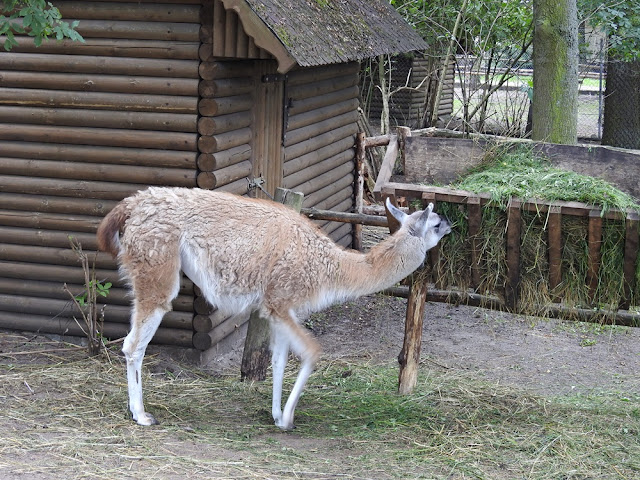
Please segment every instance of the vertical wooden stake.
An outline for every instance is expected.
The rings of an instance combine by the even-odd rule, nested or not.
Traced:
[[[520,274],[520,258],[521,224],[521,205],[520,201],[512,199],[507,209],[507,243],[506,248],[507,270],[507,282],[505,286],[505,302],[508,308],[515,310],[517,306]]]
[[[407,307],[407,311],[405,325],[405,333],[403,346],[398,358],[400,366],[398,392],[401,394],[410,394],[414,389],[417,383],[421,348],[421,341],[425,308],[425,304],[427,296],[428,278],[422,268],[413,273]]]
[[[479,235],[481,227],[482,215],[480,198],[476,196],[472,196],[467,199],[468,227],[468,232],[471,243],[471,286],[475,291],[480,286],[481,280],[481,271],[480,266],[481,248]]]
[[[270,326],[268,320],[261,317],[256,310],[251,315],[249,320],[241,367],[241,380],[246,380],[265,381],[267,369],[270,361]],[[274,200],[290,207],[299,212],[305,196],[301,193],[277,187]]]
[[[551,206],[548,215],[547,227],[548,229],[548,252],[549,274],[548,283],[549,281],[549,291],[553,293],[555,289],[559,286],[562,280],[562,218],[560,206]],[[552,298],[555,302],[561,301],[555,293]]]
[[[628,310],[631,304],[631,297],[634,289],[638,250],[639,234],[639,217],[637,212],[628,212],[625,224],[624,268],[623,266],[624,278],[624,294],[620,306],[623,309]]]
[[[356,213],[362,213],[363,209],[365,162],[366,147],[365,146],[365,134],[361,132],[357,134],[356,148],[356,170],[357,172],[356,183],[357,181],[356,190],[355,209]],[[362,224],[358,223],[353,226],[353,247],[355,250],[362,251]]]
[[[589,266],[587,274],[587,283],[589,287],[589,293],[590,299],[593,303],[597,291],[599,274],[601,259],[602,229],[602,219],[600,210],[591,210],[589,214],[588,225],[588,246]]]

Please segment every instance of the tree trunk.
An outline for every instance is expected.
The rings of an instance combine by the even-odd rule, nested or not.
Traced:
[[[626,62],[610,57],[607,66],[607,74],[604,109],[604,118],[602,144],[631,149],[640,149],[640,60]]]
[[[578,62],[578,28],[576,0],[533,0],[534,41],[533,62],[534,67],[533,82],[533,111],[532,140],[574,145],[577,141]]]

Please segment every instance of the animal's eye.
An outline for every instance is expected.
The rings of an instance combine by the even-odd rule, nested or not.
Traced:
[[[435,226],[436,229],[440,227],[441,226],[441,222],[438,222]]]

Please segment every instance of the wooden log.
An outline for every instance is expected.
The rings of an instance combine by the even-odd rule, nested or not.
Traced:
[[[635,288],[637,264],[638,260],[639,228],[639,215],[635,212],[628,212],[625,224],[624,266],[623,268],[624,282],[624,294],[621,303],[619,307],[628,310],[630,307],[633,294]]]
[[[182,96],[190,96],[194,97],[198,95],[198,80],[189,78],[168,78],[146,77],[142,79],[140,77],[121,75],[103,75],[45,72],[4,71],[0,75],[0,87],[10,87],[24,89],[57,90],[66,90],[88,92],[134,93],[149,95]]]
[[[357,134],[356,143],[356,159],[355,157],[357,177],[356,179],[355,212],[362,215],[364,198],[365,169],[366,161],[366,150],[364,144],[365,135],[363,131]],[[363,249],[362,236],[362,224],[358,224],[354,226],[353,237],[353,245],[354,249],[360,251]]]
[[[350,87],[318,96],[295,101],[289,109],[289,115],[291,117],[324,107],[337,104],[352,99],[357,99],[359,90],[357,86],[355,85]]]
[[[296,158],[286,161],[283,166],[283,175],[286,177],[310,167],[322,161],[349,150],[353,148],[354,139],[350,134],[349,136],[323,147]]]
[[[390,144],[394,135],[386,134],[388,135],[384,135],[372,137],[366,137],[364,141],[366,148],[386,146]]]
[[[0,209],[0,225],[7,226],[27,228],[38,228],[60,230],[71,232],[95,232],[101,219],[99,217],[76,215],[45,213],[38,213],[9,210]]]
[[[84,337],[82,330],[72,318],[59,318],[53,319],[48,316],[36,315],[29,313],[8,312],[0,311],[0,328],[15,330],[36,331],[43,333],[71,336],[79,336]],[[190,330],[182,329],[166,328],[161,326],[155,333],[152,342],[158,344],[171,345],[189,348],[193,347],[192,340],[192,334]],[[102,333],[107,338],[114,339],[124,337],[128,332],[129,328],[127,324],[104,322]]]
[[[398,126],[397,129],[397,135],[399,159],[400,167],[403,172],[406,172],[406,154],[405,156],[407,138],[411,137],[411,129],[407,127]],[[435,195],[433,199],[435,202]]]
[[[73,303],[69,298],[65,299],[40,298],[36,297],[0,294],[0,303],[1,307],[4,312],[29,312],[38,315],[47,315],[51,317],[71,317],[75,316],[80,319],[80,314]],[[193,315],[188,312],[180,312],[170,311],[163,318],[163,326],[171,328],[176,328],[191,329]],[[109,305],[105,310],[105,321],[129,324],[131,315],[129,306]],[[98,303],[102,304],[99,299]]]
[[[179,4],[173,5],[150,3],[130,3],[124,8],[119,5],[111,3],[94,2],[90,3],[78,1],[56,0],[56,6],[64,18],[70,19],[89,20],[87,19],[100,20],[105,19],[127,21],[198,23],[200,18],[200,5]]]
[[[119,201],[128,196],[140,190],[144,190],[148,186],[140,184],[124,184],[109,182],[99,182],[26,177],[10,176],[0,175],[0,192],[49,195],[78,198],[89,198]]]
[[[590,211],[588,219],[588,252],[589,264],[587,272],[587,284],[589,288],[589,295],[592,302],[595,301],[595,297],[599,281],[599,273],[601,261],[602,229],[602,220],[601,211],[595,209]]]
[[[211,62],[201,62],[199,69],[200,77],[204,80],[226,79],[242,77],[252,77],[254,72],[254,66],[252,62],[242,61],[215,61]]]
[[[214,57],[219,57],[223,56],[225,48],[225,38],[226,12],[224,6],[221,1],[216,1],[213,2],[212,47],[212,52]]]
[[[245,161],[215,170],[213,173],[215,177],[215,184],[220,186],[229,184],[239,179],[243,179],[249,176],[252,170],[252,163],[249,159]]]
[[[359,71],[359,65],[356,61],[349,63],[344,63],[300,69],[289,72],[288,77],[288,82],[291,87],[299,86],[303,86],[307,84],[320,82],[342,76],[347,76],[358,75]]]
[[[349,125],[355,126],[357,131],[357,111],[353,110],[319,122],[294,130],[287,131],[285,139],[285,148],[296,144],[315,136]]]
[[[350,124],[312,137],[306,140],[290,146],[284,149],[284,161],[286,162],[302,156],[314,151],[332,144],[341,140],[349,136],[353,136],[357,133],[358,129],[357,125]]]
[[[33,246],[21,244],[16,244],[0,243],[0,260],[37,263],[57,265],[81,266],[80,260],[77,254],[70,247],[66,248],[39,246]],[[91,264],[100,269],[117,269],[117,262],[107,255],[101,255],[94,257],[89,250],[87,253],[91,260]]]
[[[407,306],[403,346],[398,358],[400,369],[398,387],[398,394],[405,395],[412,393],[417,383],[420,358],[421,345],[424,311],[428,285],[427,276],[421,268],[412,275],[411,286]]]
[[[254,88],[254,80],[251,78],[245,78],[241,77],[239,78],[208,80],[204,80],[199,83],[199,93],[201,97],[206,98],[226,97],[247,94],[251,93]]]
[[[238,315],[229,317],[219,325],[208,332],[197,332],[193,334],[192,342],[195,349],[202,351],[205,351],[215,346],[219,342],[231,334],[235,330],[241,327],[247,320],[246,314],[244,315]]]
[[[353,173],[354,167],[351,161],[353,157],[353,152],[345,152],[330,158],[315,165],[283,179],[283,184],[285,188],[293,189],[297,191],[310,192],[316,191],[329,183],[334,182],[348,174]]]
[[[259,311],[254,311],[250,315],[241,368],[241,378],[244,382],[245,379],[259,381],[265,380],[266,374],[270,359],[270,342],[271,330],[269,320],[260,316]],[[281,203],[296,211],[300,212],[304,198],[303,194],[280,188],[276,188],[274,201]]]
[[[301,212],[303,214],[314,220],[325,220],[336,221],[346,223],[358,224],[384,227],[388,226],[387,220],[383,217],[355,213],[339,212],[327,210],[321,210],[314,208],[303,208]]]
[[[235,95],[226,97],[208,98],[201,99],[198,104],[198,110],[201,116],[209,116],[224,115],[239,112],[250,111],[253,104],[253,100],[251,96],[247,94]]]
[[[482,211],[479,197],[468,197],[467,205],[468,225],[468,233],[471,245],[471,285],[474,290],[480,286],[482,277],[481,274],[481,240],[479,235],[481,227],[482,217]]]
[[[548,213],[547,221],[548,235],[548,253],[549,275],[549,289],[551,293],[562,283],[562,211],[561,207],[551,207]],[[560,300],[556,294],[552,297],[555,302]]]
[[[52,126],[29,125],[0,124],[0,140],[21,141],[28,141],[73,144],[160,149],[196,151],[197,145],[197,134],[193,133],[159,132],[147,131],[134,131],[123,129],[107,129],[75,127],[71,128]]]
[[[199,42],[172,42],[160,40],[142,40],[99,38],[88,38],[82,43],[66,40],[58,41],[54,39],[45,40],[38,48],[31,37],[21,36],[14,38],[19,44],[11,50],[16,53],[64,54],[76,54],[98,57],[124,57],[147,58],[160,58],[190,60],[197,60],[199,56]],[[0,36],[0,43],[4,43],[6,37]]]
[[[517,307],[518,303],[520,276],[520,254],[521,232],[521,205],[519,201],[511,199],[507,209],[506,255],[507,271],[507,279],[505,287],[505,303],[513,312]]]
[[[103,201],[91,199],[79,199],[55,197],[36,195],[4,193],[0,193],[0,205],[9,210],[23,210],[33,212],[91,215],[103,217],[118,203],[114,201]]]
[[[36,230],[29,228],[24,228],[4,226],[0,229],[0,242],[7,243],[15,243],[24,245],[47,246],[66,248],[69,247],[69,234],[65,232],[41,230]],[[84,249],[96,251],[97,246],[95,233],[81,233],[75,232],[72,236],[81,243]]]
[[[21,142],[7,141],[2,143],[2,151],[4,155],[19,158],[42,160],[62,160],[70,162],[91,163],[107,163],[111,165],[126,165],[143,166],[159,168],[173,168],[196,169],[196,152],[192,152],[138,148],[126,148],[103,146],[54,144],[34,142]]]
[[[354,191],[353,193],[354,174],[348,174],[334,182],[331,182],[321,187],[305,196],[305,205],[322,209],[326,209],[326,206],[319,206],[320,204],[324,204],[325,200],[339,192],[344,192],[349,191],[352,198]]]
[[[126,75],[179,78],[199,78],[198,69],[198,60],[147,59],[119,57],[100,57],[99,61],[96,57],[81,55],[59,55],[4,52],[0,59],[0,69],[4,70],[65,72],[70,73],[83,73],[115,75]]]
[[[249,110],[240,112],[212,117],[201,117],[198,121],[198,132],[202,135],[210,135],[219,134],[231,131],[235,131],[250,126],[252,122],[252,114]]]
[[[290,81],[288,87],[288,93],[289,97],[297,101],[312,97],[316,97],[357,85],[358,81],[358,76],[353,74],[343,75],[344,76],[335,77],[311,83],[300,84]]]
[[[203,171],[213,171],[217,169],[221,169],[241,162],[251,158],[252,151],[251,146],[247,144],[244,144],[233,148],[214,153],[204,153],[199,155],[197,161],[198,168]]]
[[[383,187],[390,179],[394,168],[398,153],[399,145],[398,146],[397,134],[390,137],[388,146],[376,181],[373,193],[378,201],[382,196],[382,191]]]
[[[88,164],[40,160],[30,160],[0,157],[0,175],[19,175],[39,177],[85,180],[97,180],[124,183],[132,182],[141,184],[192,187],[196,184],[196,174],[195,170],[173,168],[169,169],[148,167],[125,166],[104,164]]]
[[[332,195],[317,203],[317,208],[320,209],[333,211],[337,211],[341,213],[352,213],[354,204],[353,193],[353,188],[351,183],[347,188],[337,191]]]
[[[295,115],[290,115],[288,122],[288,131],[291,132],[304,127],[326,121],[340,115],[349,113],[351,114],[356,111],[359,105],[359,98],[351,98],[336,104],[332,104],[319,108]]]
[[[25,279],[10,279],[0,277],[0,293],[23,296],[37,297],[70,300],[69,293],[64,290],[65,283],[55,282],[49,282]],[[108,296],[99,298],[99,304],[130,306],[131,302],[131,296],[129,290],[124,288],[117,288],[112,286],[109,290]],[[174,311],[189,312],[193,312],[194,308],[193,295],[183,294],[179,294],[172,302],[172,307]],[[81,295],[85,290],[85,285],[66,283],[67,288],[75,295]]]
[[[136,130],[149,130],[175,132],[196,132],[198,124],[195,115],[191,114],[157,113],[143,112],[127,112],[54,108],[47,108],[16,106],[4,106],[0,111],[0,123],[6,123],[84,127],[111,128],[126,128]]]
[[[235,181],[223,186],[218,186],[215,191],[223,191],[236,194],[237,195],[244,195],[248,193],[249,189],[249,185],[246,179],[243,178]]]
[[[194,317],[193,327],[196,332],[204,332],[202,333],[210,332],[211,330],[219,325],[229,317],[229,315],[224,314],[219,310],[215,309],[212,313],[208,314],[199,314]]]
[[[125,39],[142,39],[172,41],[187,42],[198,42],[200,39],[199,35],[200,25],[197,23],[181,23],[126,21],[114,21],[110,20],[83,20],[78,26],[76,30],[85,38],[103,38],[106,36],[110,38]]]
[[[127,111],[164,113],[187,114],[197,114],[197,98],[189,96],[149,95],[135,94],[135,92],[108,93],[102,92],[88,92],[30,89],[2,87],[0,91],[0,105],[16,105],[42,107],[48,106],[58,108],[84,108],[94,110],[114,110],[122,112]],[[133,93],[130,95],[123,95],[123,93]]]
[[[235,147],[249,143],[252,138],[252,132],[250,128],[244,128],[239,130],[208,136],[201,136],[198,140],[198,146],[201,153],[213,153],[231,149]]]

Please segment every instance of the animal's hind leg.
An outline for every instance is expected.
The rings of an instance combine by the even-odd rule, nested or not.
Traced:
[[[155,273],[145,278],[148,285],[155,285],[148,290],[143,290],[133,282],[135,296],[131,321],[131,330],[124,340],[123,349],[127,365],[127,377],[129,401],[129,407],[134,420],[141,425],[152,425],[158,423],[155,418],[144,410],[142,386],[142,364],[145,352],[165,313],[171,310],[171,300],[177,295],[179,288],[179,268],[160,271],[155,269]]]

